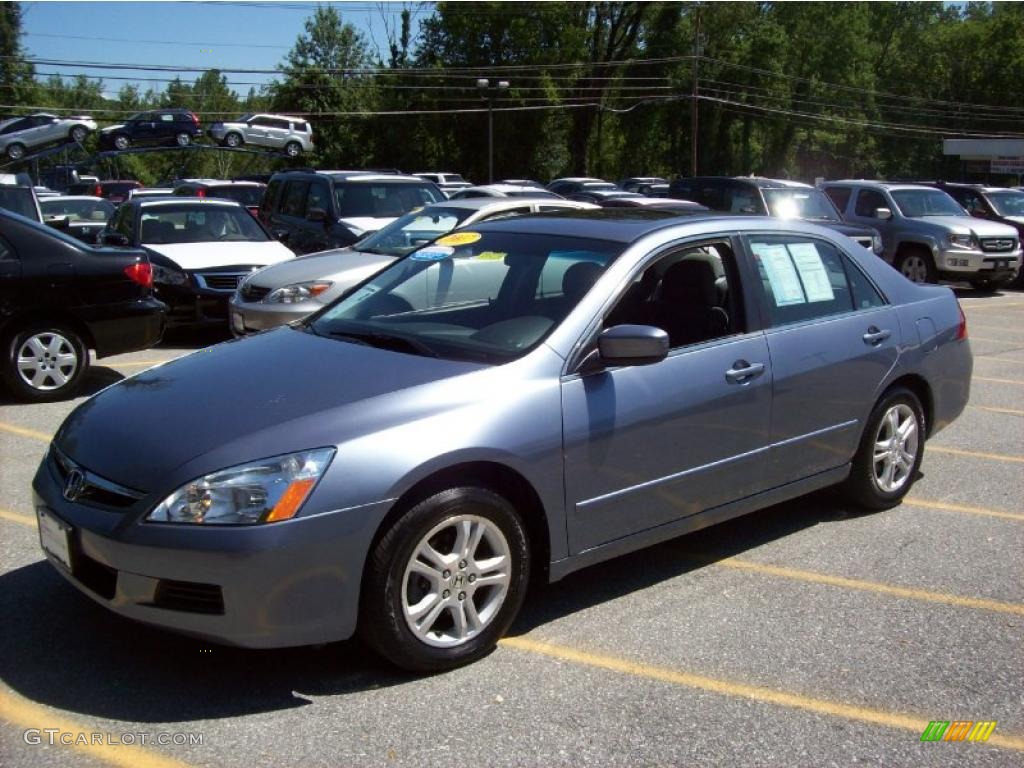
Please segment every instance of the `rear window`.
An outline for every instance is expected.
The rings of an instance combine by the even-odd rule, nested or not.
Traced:
[[[339,217],[346,218],[368,217],[373,218],[395,218],[412,210],[444,199],[440,192],[426,184],[383,182],[342,183],[335,183],[335,195]]]
[[[205,195],[207,197],[236,200],[246,206],[259,206],[262,200],[264,191],[262,187],[242,186],[217,186],[207,188]]]

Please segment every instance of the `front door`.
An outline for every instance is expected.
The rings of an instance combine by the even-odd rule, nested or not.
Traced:
[[[666,359],[653,365],[616,368],[583,376],[567,375],[562,384],[564,453],[570,551],[575,554],[630,535],[763,491],[769,441],[772,370],[764,333],[748,330],[732,247],[726,240],[673,250],[639,272],[604,321],[605,328],[619,324],[657,324],[669,333],[673,348]],[[678,266],[680,262],[697,262],[705,265]],[[676,301],[679,314],[668,311]],[[670,321],[685,316],[681,325]]]

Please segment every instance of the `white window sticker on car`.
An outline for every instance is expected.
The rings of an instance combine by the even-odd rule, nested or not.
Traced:
[[[798,271],[809,303],[824,301],[832,301],[835,297],[827,271],[820,255],[814,244],[810,243],[791,243],[787,246]]]
[[[762,264],[769,283],[776,306],[780,307],[803,303],[806,301],[800,280],[786,247],[782,245],[759,243],[751,243],[751,248]]]

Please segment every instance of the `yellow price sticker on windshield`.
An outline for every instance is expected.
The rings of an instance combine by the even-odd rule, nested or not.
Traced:
[[[502,260],[507,254],[502,252],[484,251],[475,256],[475,260],[492,261]]]
[[[482,235],[475,232],[459,232],[444,236],[435,241],[435,244],[445,246],[460,246],[475,243],[482,239]]]

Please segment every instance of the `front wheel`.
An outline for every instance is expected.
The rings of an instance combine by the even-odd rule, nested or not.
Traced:
[[[228,133],[224,138],[224,146],[231,148],[239,148],[242,144],[242,137],[236,133]]]
[[[897,259],[895,266],[906,278],[916,283],[936,283],[937,279],[935,265],[930,253],[920,249],[914,249],[903,252]]]
[[[5,350],[2,375],[9,388],[24,401],[47,402],[63,399],[73,394],[79,387],[88,368],[89,362],[88,350],[83,340],[74,330],[59,324],[33,324],[9,337]]]
[[[88,130],[84,126],[76,125],[70,130],[69,137],[72,141],[78,144],[82,144],[85,140],[88,134]]]
[[[175,141],[177,146],[184,147],[191,145],[191,136],[187,133],[181,132],[175,135]]]
[[[285,147],[285,154],[289,157],[297,157],[302,153],[302,149],[301,145],[297,142],[289,142]]]
[[[131,141],[127,135],[119,134],[113,138],[113,144],[116,150],[123,151],[129,149],[131,145]]]
[[[6,150],[7,157],[11,160],[19,160],[24,157],[26,151],[24,145],[17,143],[13,143],[8,146]]]
[[[926,426],[922,407],[916,395],[908,389],[897,387],[888,391],[875,406],[869,418],[845,486],[846,493],[852,501],[865,508],[874,510],[885,509],[896,505],[909,491],[915,481],[923,457]]]
[[[413,671],[428,672],[450,669],[476,660],[490,652],[517,616],[527,589],[531,556],[522,518],[505,498],[484,488],[464,487],[442,491],[417,504],[391,525],[370,554],[361,600],[360,633],[369,645],[400,667]]]

